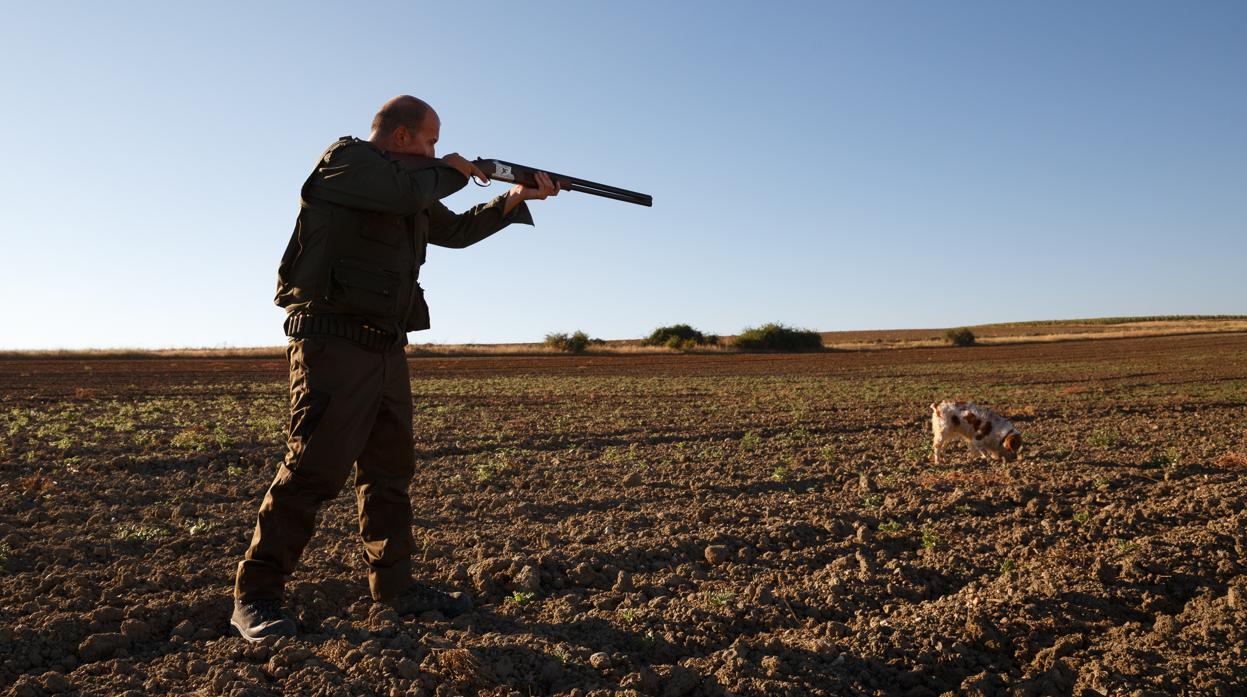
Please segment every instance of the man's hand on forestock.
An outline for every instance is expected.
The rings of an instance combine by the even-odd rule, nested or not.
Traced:
[[[504,208],[504,215],[509,214],[513,208],[523,201],[530,200],[543,200],[551,196],[557,196],[561,189],[560,182],[553,180],[546,172],[537,172],[535,176],[538,184],[535,188],[517,184],[510,189]]]

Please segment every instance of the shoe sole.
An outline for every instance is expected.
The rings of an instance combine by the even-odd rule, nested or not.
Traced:
[[[258,643],[263,640],[260,638],[254,638],[250,636],[233,620],[231,620],[230,625],[242,638],[250,643]]]
[[[298,635],[296,634],[283,634],[268,636],[254,637],[246,633],[243,629],[235,620],[231,619],[230,622],[231,627],[245,640],[253,644],[260,643],[268,639],[275,638],[280,636],[293,637]]]

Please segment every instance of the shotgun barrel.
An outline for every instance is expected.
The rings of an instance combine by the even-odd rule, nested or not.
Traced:
[[[650,195],[583,179],[501,160],[489,158],[480,158],[472,162],[483,172],[492,179],[533,187],[537,186],[536,173],[543,170],[564,189],[581,192],[631,203],[652,208],[652,199]]]

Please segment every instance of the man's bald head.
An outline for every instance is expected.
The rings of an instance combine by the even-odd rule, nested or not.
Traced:
[[[386,102],[376,114],[373,120],[370,141],[384,150],[400,153],[434,157],[434,147],[440,133],[440,120],[435,112],[426,102],[409,95],[401,95]]]
[[[415,132],[420,129],[429,113],[435,113],[427,103],[410,95],[400,95],[386,102],[378,111],[374,117],[371,128],[373,141],[378,140],[388,139],[399,126],[405,126],[410,132]]]

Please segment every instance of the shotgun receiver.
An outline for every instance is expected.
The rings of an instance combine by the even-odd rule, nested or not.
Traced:
[[[529,187],[537,187],[536,172],[544,171],[565,190],[577,191],[603,197],[645,206],[652,207],[652,199],[650,195],[522,165],[495,159],[479,158],[471,163],[492,179],[505,182],[516,183]],[[413,169],[439,164],[440,160],[420,156],[390,153],[390,157]]]

